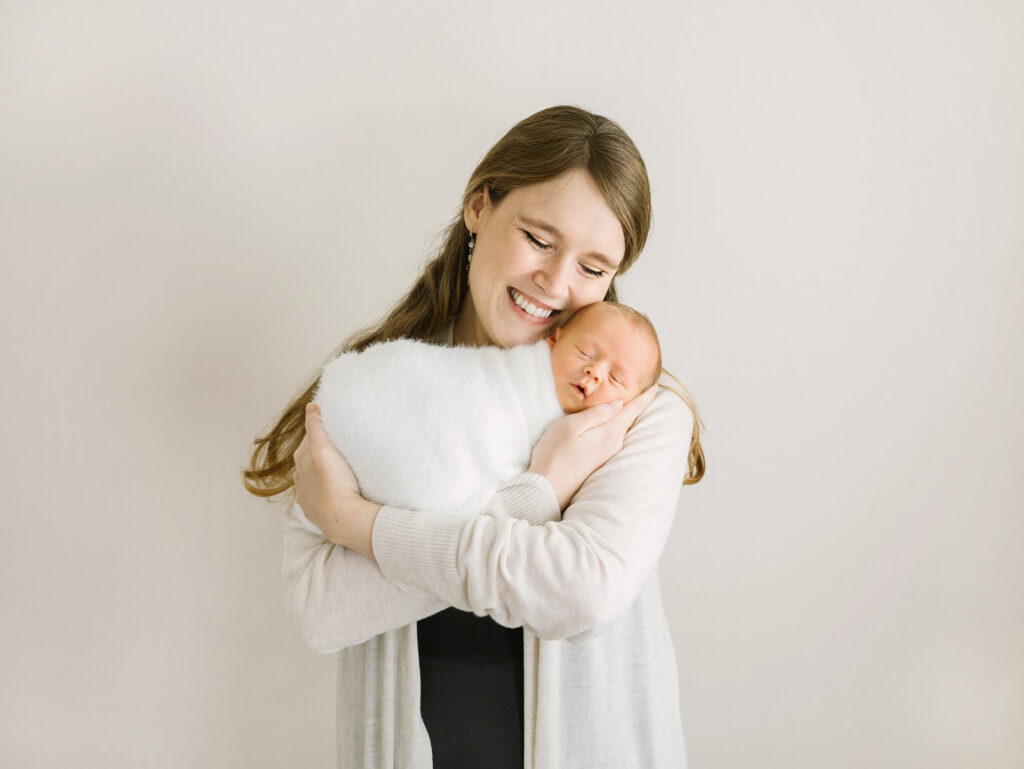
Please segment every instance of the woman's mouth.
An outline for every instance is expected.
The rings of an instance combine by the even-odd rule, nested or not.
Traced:
[[[540,307],[533,302],[520,292],[510,286],[507,291],[511,304],[517,315],[528,321],[539,324],[544,324],[556,315],[560,313],[560,310]]]

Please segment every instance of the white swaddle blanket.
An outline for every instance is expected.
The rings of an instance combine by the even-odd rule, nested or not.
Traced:
[[[325,430],[351,466],[365,499],[405,508],[477,512],[502,482],[528,468],[532,448],[549,424],[564,413],[556,396],[547,341],[506,349],[495,347],[444,347],[411,340],[400,340],[371,346],[360,353],[343,353],[325,366],[314,400],[320,407]]]

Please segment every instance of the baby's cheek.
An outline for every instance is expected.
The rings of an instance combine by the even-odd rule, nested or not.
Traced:
[[[556,395],[559,403],[565,413],[576,413],[578,404],[573,402],[569,397],[565,391],[565,388],[556,388]]]

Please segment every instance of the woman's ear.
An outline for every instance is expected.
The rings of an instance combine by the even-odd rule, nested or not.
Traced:
[[[477,232],[479,228],[481,218],[486,211],[490,208],[490,202],[487,187],[483,187],[471,196],[464,206],[464,222],[468,230],[473,233]]]

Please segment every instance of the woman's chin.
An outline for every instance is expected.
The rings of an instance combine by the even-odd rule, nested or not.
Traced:
[[[497,338],[497,344],[505,348],[536,343],[548,337],[548,329],[531,324],[527,325],[520,323],[512,323],[507,326]]]
[[[502,316],[505,321],[505,338],[517,340],[510,344],[501,345],[508,347],[535,343],[547,337],[553,329],[555,322],[553,318],[546,318],[542,319],[534,317],[517,306],[506,291]]]
[[[530,334],[519,335],[518,340],[506,346],[513,347],[511,346],[530,345],[535,344],[546,338],[547,334],[543,329],[541,331]]]

